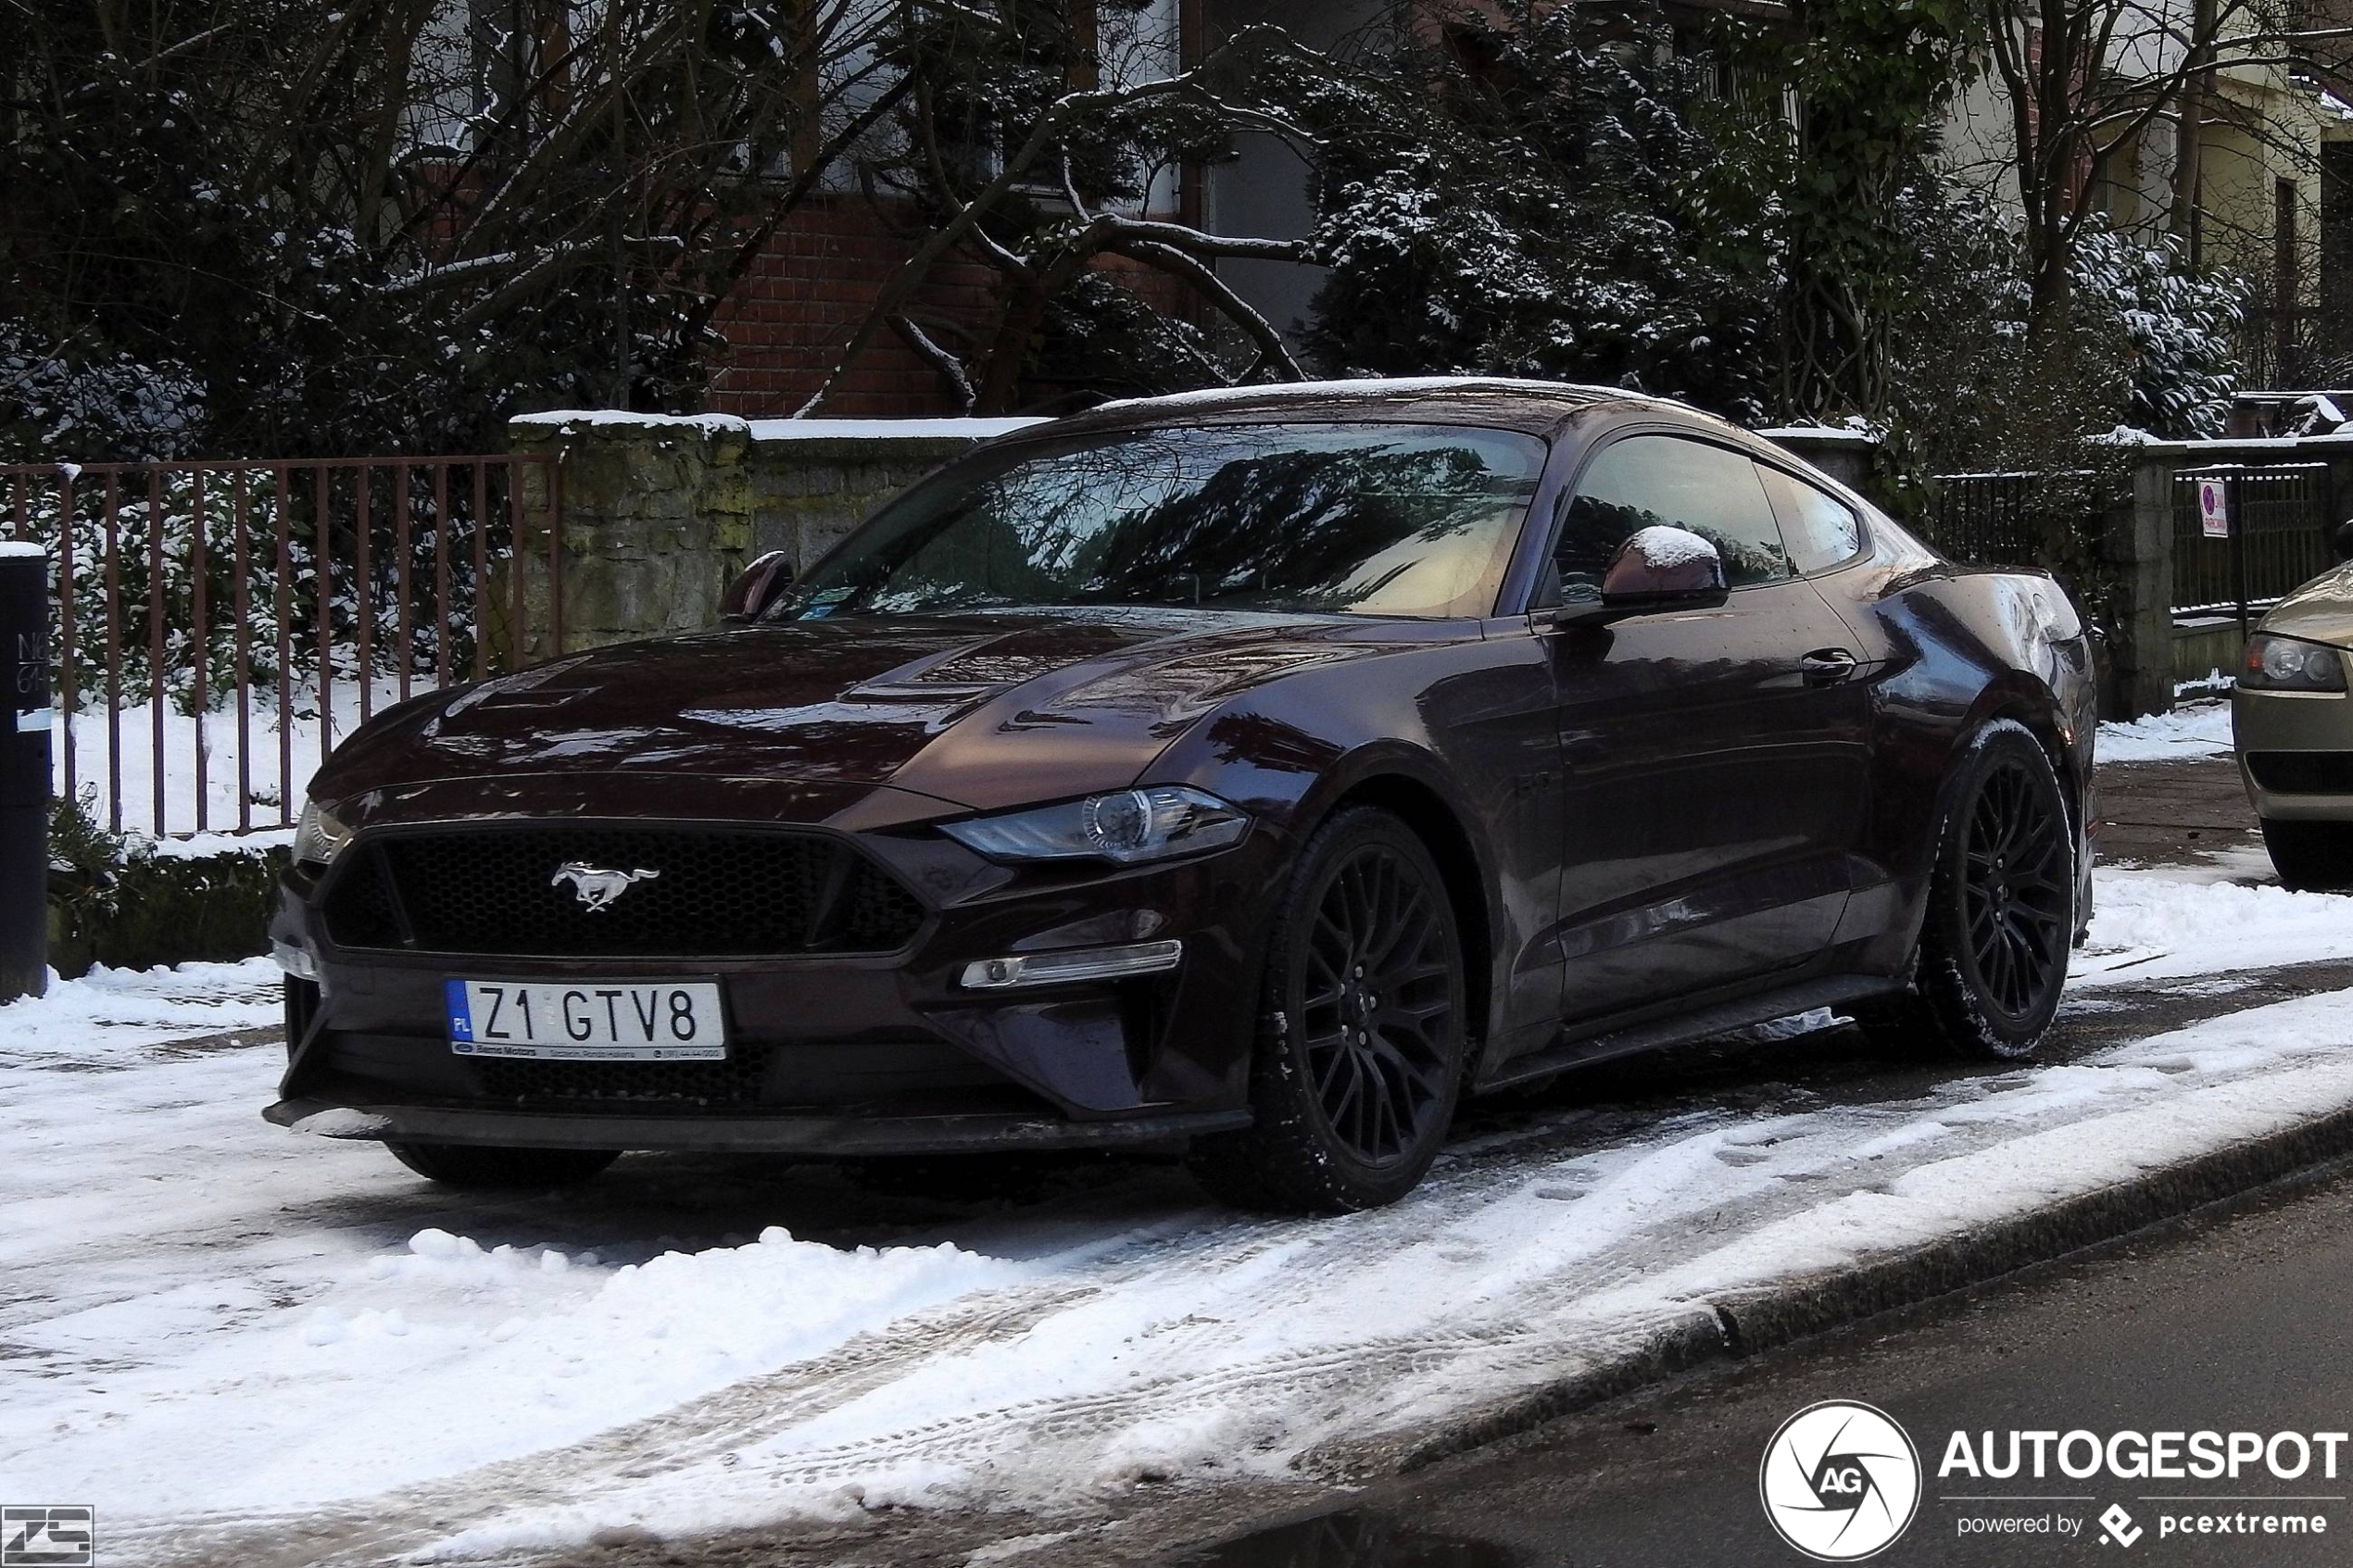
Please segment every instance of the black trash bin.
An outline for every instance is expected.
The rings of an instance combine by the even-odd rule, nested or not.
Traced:
[[[0,1002],[43,992],[46,976],[47,835],[51,789],[51,725],[46,551],[34,545],[0,542]]]

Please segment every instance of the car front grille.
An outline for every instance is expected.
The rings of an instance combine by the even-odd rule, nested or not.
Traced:
[[[2302,795],[2353,795],[2353,752],[2251,752],[2246,760],[2258,786],[2273,793]]]
[[[654,1110],[755,1106],[761,1100],[769,1052],[757,1047],[736,1047],[724,1061],[599,1062],[479,1060],[474,1063],[488,1098],[511,1103],[519,1109],[625,1106]]]
[[[827,835],[783,831],[652,827],[534,826],[386,835],[353,846],[327,890],[322,910],[329,936],[340,947],[487,956],[635,957],[760,957],[893,951],[912,939],[925,914],[912,894],[851,844]],[[573,880],[558,878],[572,864],[623,873],[653,872],[624,884],[601,908],[590,908]]]

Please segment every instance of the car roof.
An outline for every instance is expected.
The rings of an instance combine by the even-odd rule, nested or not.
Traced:
[[[1414,377],[1309,382],[1209,389],[1149,398],[1118,400],[1021,433],[1027,436],[1082,434],[1196,421],[1219,423],[1283,420],[1424,422],[1487,426],[1550,436],[1570,419],[1616,404],[1717,422],[1687,406],[1628,390],[1545,381],[1472,377]]]

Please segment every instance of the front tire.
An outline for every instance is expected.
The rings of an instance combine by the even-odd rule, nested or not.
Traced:
[[[1387,1205],[1414,1189],[1441,1147],[1460,1094],[1466,1054],[1466,1003],[1462,947],[1442,876],[1420,837],[1386,812],[1360,806],[1336,814],[1310,838],[1282,897],[1268,949],[1251,1079],[1252,1127],[1197,1140],[1189,1162],[1212,1194],[1239,1207],[1270,1211],[1331,1214]]]
[[[2353,823],[2330,822],[2303,822],[2261,818],[2260,824],[2267,851],[2284,886],[2293,891],[2339,892],[2353,887]]]
[[[469,1190],[555,1187],[581,1183],[598,1174],[618,1158],[619,1150],[552,1149],[426,1143],[386,1143],[387,1149],[410,1171],[442,1185]]]
[[[1940,822],[1925,920],[1906,993],[1856,1009],[1857,1020],[1874,1036],[1907,1049],[1925,1044],[2009,1061],[2031,1058],[2042,1046],[2061,997],[2076,920],[2077,870],[2073,822],[2056,772],[2042,746],[2020,723],[2001,719],[1974,735],[1958,768]]]

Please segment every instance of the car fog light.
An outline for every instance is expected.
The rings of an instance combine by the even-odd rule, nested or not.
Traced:
[[[1182,942],[1172,939],[1109,947],[1015,955],[974,961],[963,969],[961,985],[971,989],[1006,989],[1085,981],[1124,978],[1168,971],[1182,960]]]

